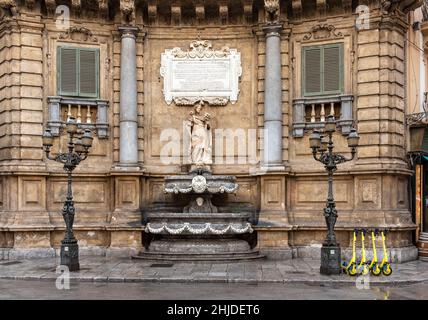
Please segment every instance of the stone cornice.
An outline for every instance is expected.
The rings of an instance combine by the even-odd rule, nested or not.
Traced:
[[[246,0],[235,1],[221,0],[216,1],[212,0],[192,0],[193,6],[189,1],[179,0],[171,0],[169,8],[164,6],[160,7],[160,0],[115,0],[111,1],[105,0],[84,1],[80,0],[72,0],[70,7],[71,16],[78,18],[90,11],[100,18],[112,21],[119,17],[122,24],[133,25],[144,23],[151,25],[178,25],[189,25],[189,18],[197,25],[204,25],[206,20],[212,17],[207,13],[212,11],[214,7],[217,13],[219,25],[242,23],[248,25],[255,24],[259,22],[269,22],[276,23],[287,18],[299,19],[315,13],[321,17],[327,16],[331,11],[326,0],[311,1],[307,0],[266,0],[262,1]],[[423,0],[381,0],[379,4],[368,5],[372,8],[371,13],[381,11],[384,16],[393,15],[399,13],[406,14],[422,5]],[[41,10],[36,0],[27,0],[20,2],[16,0],[0,0],[0,15],[1,19],[19,17],[21,11]],[[44,0],[43,6],[47,8],[48,16],[53,16],[59,3],[55,0]],[[342,14],[352,14],[354,9],[350,0],[341,0]],[[308,5],[313,7],[307,12]],[[147,21],[143,21],[143,17],[148,17]],[[291,1],[291,5],[286,4]]]

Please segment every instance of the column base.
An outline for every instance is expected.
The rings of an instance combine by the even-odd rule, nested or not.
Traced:
[[[263,164],[257,171],[258,174],[270,173],[279,172],[284,172],[286,171],[286,167],[282,164],[271,164],[269,165]]]
[[[341,250],[339,246],[324,246],[324,244],[321,248],[321,260],[320,273],[326,275],[337,275],[341,273]]]
[[[68,267],[70,272],[71,271],[77,271],[80,269],[79,260],[79,251],[77,241],[76,239],[72,240],[67,240],[69,241],[63,240],[61,243],[60,262],[61,260],[60,264]]]
[[[124,164],[118,163],[120,164],[113,165],[111,170],[113,171],[120,172],[144,172],[144,168],[141,165],[137,164]]]

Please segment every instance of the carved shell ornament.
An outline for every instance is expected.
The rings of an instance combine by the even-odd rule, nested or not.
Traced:
[[[207,182],[205,177],[201,175],[196,175],[192,180],[192,189],[197,193],[204,193],[207,187]]]

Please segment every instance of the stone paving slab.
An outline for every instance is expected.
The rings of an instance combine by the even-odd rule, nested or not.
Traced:
[[[358,278],[345,275],[326,276],[319,274],[320,261],[307,259],[296,259],[281,261],[264,260],[232,263],[180,263],[176,262],[171,264],[149,261],[120,258],[108,258],[107,257],[82,257],[80,261],[81,271],[70,273],[70,278],[75,281],[90,282],[185,282],[240,283],[300,283],[304,284],[341,283],[355,284]],[[42,259],[20,260],[18,264],[8,260],[0,260],[0,279],[31,280],[42,280],[51,281],[56,280],[60,273],[56,271],[60,260],[54,257],[49,259]],[[392,265],[393,273],[390,277],[383,276],[375,277],[370,275],[370,284],[387,284],[392,285],[407,284],[428,281],[428,262],[413,261],[405,263]]]

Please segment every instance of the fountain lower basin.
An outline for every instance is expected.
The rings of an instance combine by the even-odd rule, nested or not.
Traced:
[[[208,172],[196,172],[186,175],[165,177],[165,193],[180,195],[185,195],[189,203],[179,212],[149,211],[146,215],[147,222],[145,230],[145,249],[136,258],[177,261],[228,261],[252,259],[258,259],[263,257],[254,248],[257,242],[257,236],[250,221],[251,213],[247,212],[219,212],[219,208],[212,203],[212,197],[219,194],[229,194],[237,192],[238,186],[235,176],[213,175]]]

